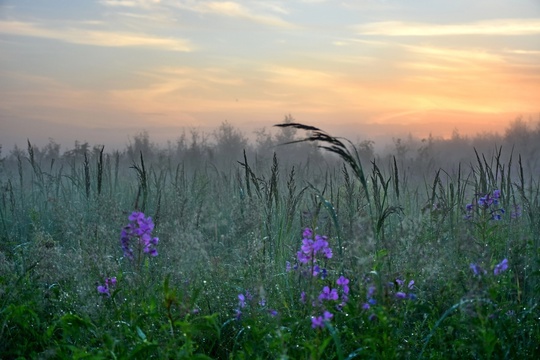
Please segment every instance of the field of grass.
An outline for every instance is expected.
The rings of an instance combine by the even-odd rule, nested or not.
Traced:
[[[313,128],[289,123],[290,129],[308,130],[306,144],[322,146],[316,156],[294,166],[278,156],[260,161],[247,154],[229,166],[217,166],[209,161],[180,161],[172,156],[151,156],[147,154],[107,153],[101,149],[45,161],[37,160],[31,143],[28,149],[3,160],[0,178],[0,358],[5,359],[404,359],[523,359],[540,357],[540,184],[537,170],[528,169],[516,154],[470,152],[470,162],[420,172],[394,156],[369,163],[359,157],[350,143]]]

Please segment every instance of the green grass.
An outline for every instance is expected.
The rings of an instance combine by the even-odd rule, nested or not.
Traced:
[[[101,147],[92,152],[45,162],[38,160],[33,147],[2,161],[0,220],[0,359],[168,359],[369,359],[536,358],[540,353],[540,270],[540,183],[530,176],[518,154],[510,154],[506,163],[501,149],[490,155],[471,151],[471,162],[454,167],[421,173],[400,158],[388,157],[370,163],[362,160],[351,144],[308,125],[289,123],[283,126],[308,133],[300,142],[317,145],[328,158],[313,152],[311,160],[291,166],[277,156],[262,162],[245,153],[238,163],[223,166],[202,160],[189,166],[171,156],[130,157],[124,153],[106,154]],[[123,256],[119,234],[134,209],[153,217],[159,242],[157,257],[144,256],[138,264]],[[328,259],[318,255],[318,264],[328,272],[325,279],[311,275],[314,263],[297,264],[305,227],[327,236],[334,255]],[[325,285],[338,290],[339,300],[318,302],[318,297]],[[477,206],[479,198],[500,189],[499,205]],[[118,278],[110,297],[96,290],[109,277]],[[334,316],[321,327],[312,328],[312,317],[321,316],[326,309]],[[341,275],[349,279],[348,301],[343,301],[344,289],[335,283]],[[506,257],[510,267],[496,276],[492,269]],[[469,266],[473,262],[487,271],[476,277]],[[470,212],[465,209],[468,203],[476,204]],[[286,270],[287,262],[299,269]],[[520,216],[511,216],[519,205]],[[239,293],[246,297],[241,307]]]

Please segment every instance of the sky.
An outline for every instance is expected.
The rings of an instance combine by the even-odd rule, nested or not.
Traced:
[[[450,136],[455,129],[464,135],[479,132],[501,132],[517,117],[540,120],[540,0],[383,0],[215,1],[173,0],[0,0],[0,143],[6,151],[16,144],[25,146],[27,138],[34,144],[46,144],[50,138],[68,148],[76,140],[121,148],[140,132],[147,131],[154,142],[175,141],[183,131],[194,129],[209,134],[225,121],[252,137],[255,130],[269,129],[290,114],[299,122],[319,127],[331,133],[355,140],[402,136],[409,133],[415,136]]]

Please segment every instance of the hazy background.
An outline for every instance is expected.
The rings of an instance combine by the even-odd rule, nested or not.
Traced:
[[[294,1],[265,1],[115,0],[91,1],[54,0],[48,1],[0,1],[0,141],[5,153],[16,144],[25,146],[27,137],[36,145],[47,145],[50,137],[60,144],[73,144],[74,140],[105,145],[109,148],[123,148],[134,135],[146,130],[155,142],[175,141],[187,128],[210,133],[225,121],[255,140],[254,131],[282,121],[289,112],[297,121],[321,127],[337,135],[345,135],[354,140],[370,138],[377,142],[410,133],[421,138],[430,134],[448,138],[456,128],[463,135],[481,132],[502,132],[516,118],[538,120],[540,93],[540,3],[535,0],[378,1],[374,0],[335,1],[314,0]]]

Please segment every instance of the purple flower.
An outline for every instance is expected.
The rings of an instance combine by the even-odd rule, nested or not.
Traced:
[[[239,294],[238,297],[239,300],[239,304],[240,308],[244,308],[246,305],[245,299],[245,295],[243,294]]]
[[[315,277],[317,277],[321,271],[320,267],[317,265],[316,264],[313,268],[313,273],[311,274]]]
[[[304,254],[312,254],[314,250],[313,247],[313,240],[309,239],[303,239],[301,249]]]
[[[286,272],[290,272],[291,270],[291,263],[288,261],[286,261]]]
[[[369,298],[373,297],[374,293],[375,295],[376,287],[372,285],[368,287],[367,297]]]
[[[362,309],[365,310],[369,310],[371,306],[370,305],[369,303],[365,303],[362,305]]]
[[[329,321],[333,318],[333,314],[327,311],[324,311],[323,315],[318,317],[312,316],[312,328],[314,329],[323,327],[325,322]]]
[[[339,296],[338,295],[337,289],[331,289],[327,286],[325,286],[319,296],[319,299],[322,300],[337,300]]]
[[[306,293],[303,291],[301,292],[300,301],[305,304],[306,302]]]
[[[499,199],[501,195],[501,194],[500,190],[496,189],[498,190],[494,190],[493,193],[493,198],[495,199]]]
[[[396,298],[401,299],[405,299],[407,297],[406,293],[402,292],[398,292],[395,294]]]
[[[113,278],[105,278],[105,283],[102,285],[97,286],[97,289],[98,293],[106,295],[110,297],[111,295],[110,293],[110,289],[116,286],[117,281],[116,277],[111,277]]]
[[[329,259],[333,257],[332,249],[328,247],[327,247],[323,249],[323,253],[325,257]]]
[[[311,258],[310,256],[305,254],[304,252],[300,251],[298,251],[297,254],[297,258],[300,263],[302,263],[306,264],[310,262]]]
[[[412,290],[415,284],[415,281],[414,280],[410,280],[408,284],[408,289]]]
[[[398,279],[395,280],[396,282],[399,286],[403,286],[404,282],[404,280]]]
[[[498,275],[508,269],[508,261],[505,257],[505,259],[503,259],[501,263],[497,264],[494,268],[494,275]]]
[[[466,209],[468,213],[469,212],[473,210],[473,205],[474,204],[470,203],[466,205]]]
[[[478,265],[474,263],[471,263],[470,266],[470,268],[473,272],[475,276],[479,276],[487,274],[485,273],[487,272]]]
[[[521,208],[518,204],[514,205],[513,210],[511,213],[511,217],[512,219],[516,219],[520,217],[521,217],[522,214],[521,209]]]
[[[336,280],[337,285],[342,286],[344,295],[349,293],[349,288],[348,283],[349,285],[349,279],[345,278],[344,276],[340,276],[337,281]]]
[[[313,236],[313,231],[309,228],[305,228],[302,234],[303,237],[306,238],[312,238]]]
[[[125,258],[126,257],[134,261],[134,254],[135,252],[134,247],[136,246],[145,253],[151,256],[157,256],[158,254],[156,247],[159,241],[158,237],[152,237],[152,232],[154,228],[154,224],[151,217],[145,217],[144,213],[135,211],[127,219],[131,222],[122,229],[120,239]]]
[[[268,313],[271,314],[269,315],[273,317],[277,316],[278,313],[277,310],[271,309],[272,310],[268,310]]]

